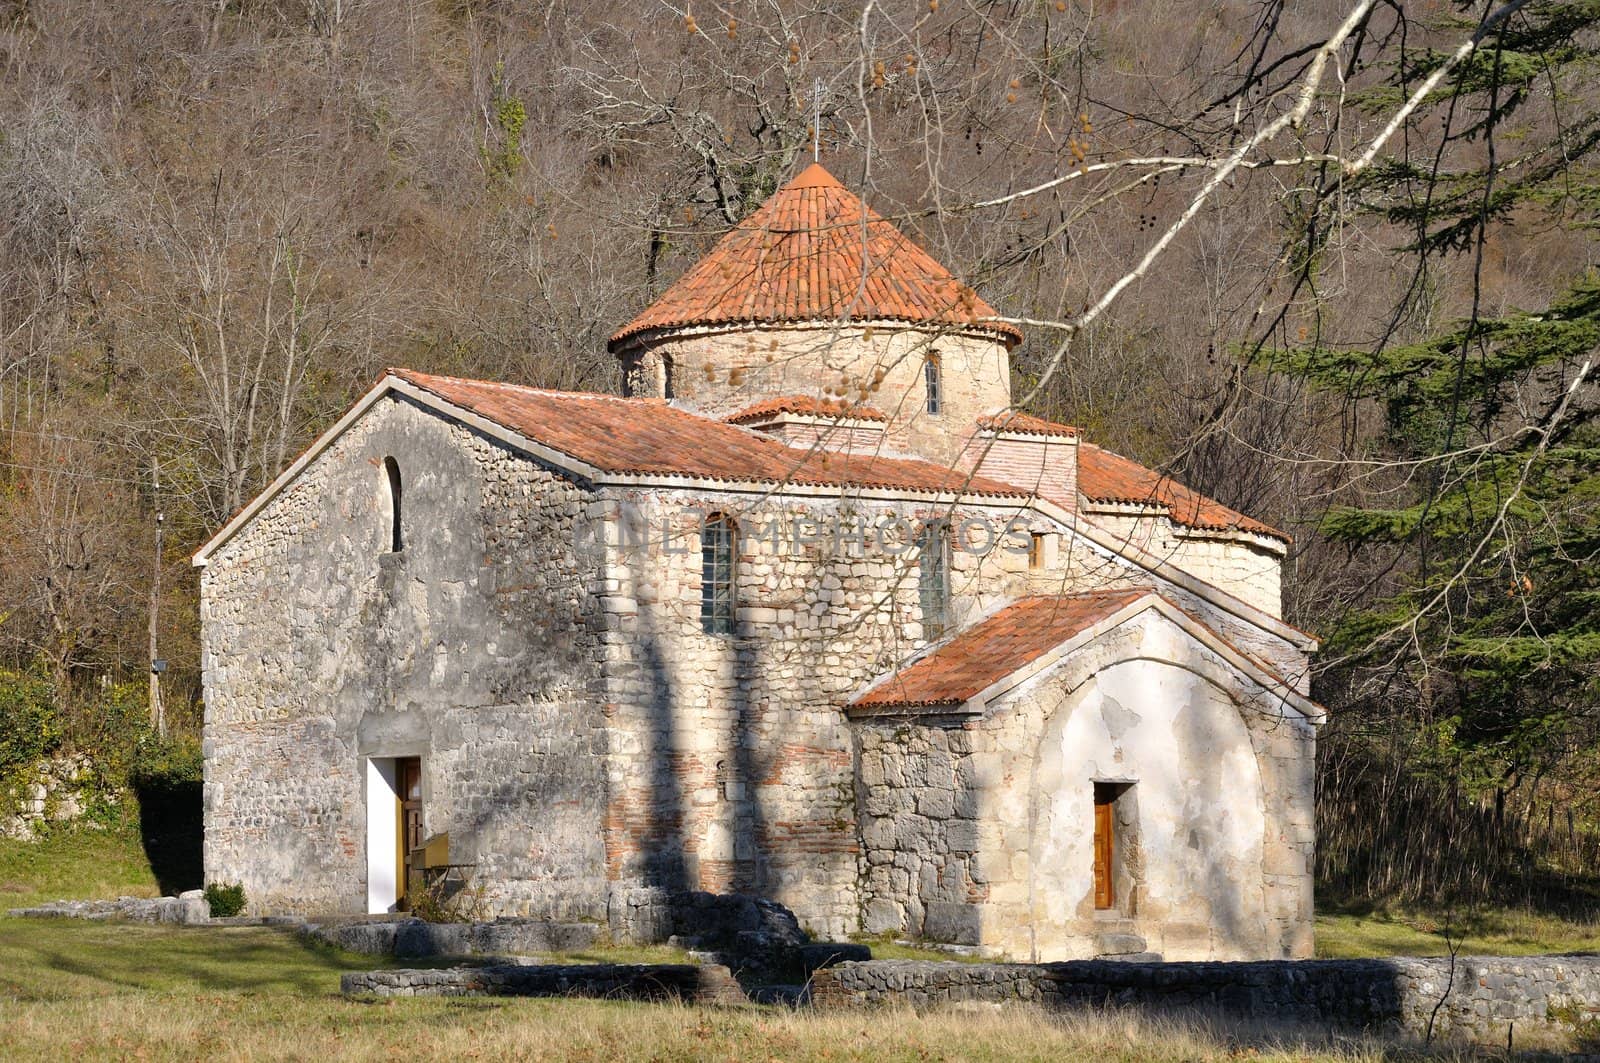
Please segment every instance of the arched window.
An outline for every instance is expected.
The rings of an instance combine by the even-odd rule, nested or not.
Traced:
[[[701,617],[703,630],[710,634],[733,634],[734,627],[737,527],[731,518],[721,514],[707,516],[701,527],[702,559],[702,588]]]
[[[942,412],[942,397],[941,358],[937,351],[928,353],[924,367],[926,412],[936,415]]]
[[[391,552],[401,552],[404,547],[402,524],[402,484],[400,471],[396,460],[392,456],[384,458],[384,466],[389,493],[391,526],[390,547]]]
[[[943,523],[931,522],[923,527],[918,558],[918,588],[923,638],[934,641],[943,636],[948,626],[949,594],[949,542],[948,529]]]

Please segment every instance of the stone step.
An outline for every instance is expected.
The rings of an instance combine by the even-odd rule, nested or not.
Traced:
[[[1134,953],[1103,955],[1096,958],[1102,961],[1124,963],[1158,963],[1163,962],[1163,954],[1151,952],[1138,952]]]
[[[1142,953],[1146,952],[1146,941],[1141,935],[1130,933],[1101,933],[1096,936],[1096,945],[1097,955],[1102,958]]]

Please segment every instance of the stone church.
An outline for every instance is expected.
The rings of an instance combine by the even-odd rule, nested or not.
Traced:
[[[1280,619],[1285,535],[1055,424],[1014,411],[1009,358],[1021,332],[821,167],[810,165],[609,341],[623,371],[624,395],[579,394],[393,369],[201,550],[205,741],[205,868],[208,881],[242,882],[255,912],[378,913],[404,906],[430,841],[498,916],[598,921],[624,940],[659,936],[668,907],[694,891],[772,898],[819,936],[882,935],[967,945],[1025,961],[1155,952],[1169,959],[1307,957],[1312,947],[1313,758],[1320,708],[1307,697],[1312,638]]]

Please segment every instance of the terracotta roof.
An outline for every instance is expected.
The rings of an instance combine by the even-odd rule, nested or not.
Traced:
[[[886,422],[888,415],[873,407],[802,395],[790,395],[763,400],[724,418],[727,423],[738,424],[786,413],[820,418],[845,419]]]
[[[1024,493],[1010,485],[920,460],[848,455],[818,449],[801,452],[751,430],[700,417],[655,400],[547,390],[391,369],[389,374],[602,471],[616,474],[679,475],[709,480],[855,487],[1022,498]]]
[[[1073,426],[1052,422],[1024,413],[1014,411],[1001,414],[979,417],[978,426],[984,430],[1017,434],[1049,436],[1076,437],[1079,433],[1078,429]]]
[[[1000,679],[1033,662],[1057,646],[1137,600],[1153,593],[1145,587],[1057,596],[1036,596],[1022,599],[967,629],[855,700],[854,707],[960,705]]]
[[[1102,590],[1069,595],[1048,595],[1023,598],[963,631],[868,690],[853,702],[853,708],[935,707],[961,705],[1009,675],[1040,659],[1057,647],[1142,599],[1194,627],[1191,633],[1242,658],[1267,681],[1279,686],[1321,714],[1321,709],[1295,690],[1294,686],[1259,656],[1245,651],[1213,627],[1158,592],[1147,587]]]
[[[1139,504],[1158,504],[1168,508],[1172,522],[1185,527],[1212,530],[1240,530],[1292,542],[1292,536],[1236,511],[1136,462],[1089,443],[1082,443],[1078,450],[1078,489],[1090,501]]]
[[[993,320],[997,312],[891,223],[883,219],[818,164],[811,165],[721,239],[711,251],[638,316],[610,338],[612,349],[633,335],[650,330],[696,325],[885,320],[990,331],[1013,343],[1022,341],[1018,328]]]

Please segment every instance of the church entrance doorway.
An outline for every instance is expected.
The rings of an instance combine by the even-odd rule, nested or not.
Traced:
[[[371,757],[366,764],[367,913],[378,914],[406,910],[410,907],[408,895],[420,884],[425,837],[423,804],[422,759],[414,757]]]

